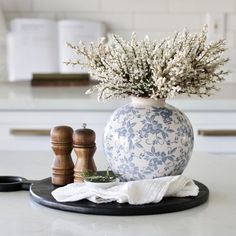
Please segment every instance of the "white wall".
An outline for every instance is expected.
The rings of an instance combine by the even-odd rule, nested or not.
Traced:
[[[47,18],[60,19],[67,18],[100,20],[106,23],[108,31],[112,33],[117,33],[126,38],[130,37],[131,32],[136,31],[138,36],[142,37],[147,34],[152,38],[158,39],[173,34],[174,31],[179,30],[185,27],[194,32],[200,30],[206,21],[208,13],[216,17],[220,16],[225,18],[225,23],[223,32],[228,44],[230,55],[232,59],[230,65],[231,68],[236,67],[236,0],[0,0],[2,10],[7,22],[16,17],[26,17]],[[0,48],[0,63],[4,62],[4,48]],[[234,77],[232,73],[231,79]]]

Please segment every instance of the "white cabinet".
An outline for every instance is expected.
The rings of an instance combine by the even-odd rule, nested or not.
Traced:
[[[102,150],[103,142],[103,132],[106,123],[113,111],[128,101],[115,100],[107,103],[98,103],[95,96],[88,96],[83,93],[89,88],[83,87],[50,87],[46,88],[42,87],[31,87],[29,83],[10,83],[0,84],[0,150],[50,150],[50,143],[49,130],[53,127],[59,125],[68,125],[75,129],[81,128],[83,123],[87,123],[88,127],[95,130],[97,137],[96,141],[98,149]],[[236,84],[224,84],[221,91],[215,96],[208,98],[201,99],[193,97],[191,98],[177,98],[167,102],[186,113],[190,120],[193,126],[195,137],[194,151],[201,152],[228,153],[236,153]]]
[[[188,112],[187,114],[193,126],[195,137],[194,147],[194,151],[204,152],[221,153],[236,153],[236,112],[222,112],[216,111],[218,112]]]
[[[68,125],[75,129],[81,128],[83,123],[86,123],[88,128],[95,130],[97,136],[96,141],[98,149],[102,150],[102,142],[103,132],[105,124],[111,113],[112,112],[99,112],[94,111],[78,112],[80,111],[71,112],[65,111],[67,112],[57,111],[50,112],[44,111],[30,111],[32,112],[23,111],[22,112],[16,111],[8,112],[0,112],[0,150],[50,150],[50,138],[49,133],[51,128],[58,125]]]
[[[50,150],[50,138],[49,133],[51,128],[57,125],[68,125],[75,129],[81,128],[83,123],[87,123],[87,127],[96,131],[96,141],[98,149],[102,151],[103,141],[103,133],[105,125],[110,116],[112,111],[98,111],[51,111],[14,111],[0,112],[0,150]],[[194,151],[203,152],[226,153],[236,153],[236,112],[186,112],[193,126],[195,136]]]

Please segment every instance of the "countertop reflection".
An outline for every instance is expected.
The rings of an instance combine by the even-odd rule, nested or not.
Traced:
[[[58,110],[62,111],[71,110],[75,111],[78,110],[84,110],[88,111],[90,110],[111,111],[130,101],[129,99],[124,100],[120,99],[104,102],[97,102],[96,94],[86,95],[85,94],[89,87],[85,86],[75,87],[32,87],[29,82],[24,81],[22,82],[0,82],[0,110],[6,110],[10,111],[21,110],[51,110],[49,111]],[[219,92],[218,90],[215,94],[209,97],[200,98],[195,96],[190,97],[182,96],[178,96],[172,99],[166,101],[184,111],[236,111],[236,83],[225,83],[221,85]]]

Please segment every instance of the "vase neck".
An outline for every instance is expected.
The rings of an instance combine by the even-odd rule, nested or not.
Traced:
[[[132,97],[131,97],[132,104],[140,106],[151,106],[164,107],[166,103],[165,104],[165,100],[164,98],[162,99],[157,99],[157,100],[149,98]]]

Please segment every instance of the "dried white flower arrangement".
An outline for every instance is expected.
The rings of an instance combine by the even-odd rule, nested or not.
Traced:
[[[98,90],[98,99],[106,100],[117,97],[135,96],[155,99],[172,97],[176,94],[199,95],[210,95],[210,92],[217,89],[215,83],[223,80],[228,71],[221,69],[228,60],[227,58],[223,58],[222,54],[226,50],[225,41],[221,40],[207,44],[206,39],[207,28],[206,25],[199,34],[191,34],[186,30],[176,33],[173,38],[168,38],[159,42],[151,40],[146,36],[144,40],[138,41],[133,33],[130,41],[126,41],[117,35],[113,35],[111,44],[107,44],[104,39],[100,39],[96,44],[92,43],[87,47],[81,42],[76,46],[68,44],[79,55],[84,57],[83,61],[70,61],[66,64],[76,65],[79,64],[85,66],[93,76],[99,80],[99,84],[90,89],[88,94]]]

